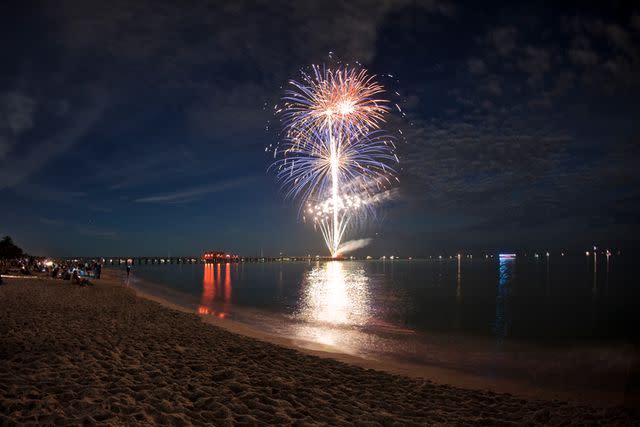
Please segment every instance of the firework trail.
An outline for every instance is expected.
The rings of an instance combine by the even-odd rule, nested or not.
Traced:
[[[381,97],[385,89],[363,69],[341,67],[333,69],[313,65],[310,73],[302,73],[301,81],[290,81],[290,87],[285,93],[282,106],[277,111],[283,124],[283,138],[274,153],[276,159],[272,165],[286,197],[299,200],[303,218],[309,217],[321,231],[332,257],[340,255],[340,244],[349,226],[374,214],[374,205],[397,178],[394,166],[398,161],[392,139],[381,127],[389,110],[389,101]]]

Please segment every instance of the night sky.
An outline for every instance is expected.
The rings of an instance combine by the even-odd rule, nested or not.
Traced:
[[[270,106],[278,100],[288,79],[298,77],[300,68],[327,61],[330,52],[345,62],[361,61],[373,74],[394,76],[392,90],[401,93],[407,118],[393,117],[408,139],[397,147],[402,169],[397,190],[368,231],[374,242],[358,254],[417,255],[459,250],[578,249],[594,243],[619,247],[635,246],[639,235],[640,193],[640,6],[610,1],[591,8],[580,2],[550,8],[551,1],[531,4],[433,1],[254,1],[168,2],[156,1],[83,1],[5,2],[0,8],[2,59],[0,67],[0,229],[30,253],[56,255],[195,255],[206,249],[222,249],[247,255],[327,253],[320,235],[298,218],[296,204],[284,200],[268,167],[273,158],[264,149],[278,137],[264,128],[273,115]]]

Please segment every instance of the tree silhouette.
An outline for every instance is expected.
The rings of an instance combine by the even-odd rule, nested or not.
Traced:
[[[24,253],[22,249],[15,244],[10,236],[5,236],[0,242],[0,259],[12,259],[21,257]]]

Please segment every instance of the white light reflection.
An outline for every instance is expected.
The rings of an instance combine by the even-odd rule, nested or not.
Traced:
[[[369,281],[362,265],[358,263],[347,263],[339,261],[331,261],[323,264],[318,264],[308,272],[303,280],[300,308],[296,313],[296,318],[304,322],[298,330],[298,334],[301,338],[323,344],[335,346],[340,346],[343,352],[356,343],[349,343],[353,338],[353,328],[363,327],[368,323],[371,316]]]

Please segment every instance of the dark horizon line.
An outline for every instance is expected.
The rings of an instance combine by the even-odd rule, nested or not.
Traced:
[[[435,252],[428,254],[412,255],[391,253],[387,254],[365,255],[358,254],[354,255],[347,254],[336,258],[326,255],[315,254],[309,255],[280,254],[276,255],[238,255],[238,259],[270,259],[293,258],[306,260],[319,258],[323,260],[338,259],[348,259],[352,257],[358,260],[365,260],[368,256],[373,260],[385,259],[390,260],[392,256],[396,259],[437,259],[442,256],[442,259],[456,258],[459,254],[463,259],[470,255],[476,258],[492,257],[502,254],[515,254],[519,256],[533,257],[537,254],[541,258],[546,257],[547,251],[550,257],[572,256],[586,256],[587,251],[591,257],[593,253],[593,247],[580,250],[555,250],[551,249],[535,250],[498,250],[476,251],[449,251]],[[94,259],[117,260],[136,259],[163,260],[190,259],[203,260],[202,254],[196,255],[163,255],[159,256],[147,255],[132,255],[105,256],[85,255],[59,256],[29,255],[37,258],[67,259]],[[602,248],[598,247],[596,251],[598,255],[606,255],[607,249],[613,257],[637,252],[633,249],[617,248]],[[222,262],[227,262],[223,258]]]

